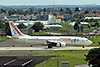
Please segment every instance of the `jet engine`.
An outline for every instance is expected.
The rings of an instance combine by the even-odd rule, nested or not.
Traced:
[[[66,43],[60,42],[55,45],[58,47],[65,47],[66,45]]]

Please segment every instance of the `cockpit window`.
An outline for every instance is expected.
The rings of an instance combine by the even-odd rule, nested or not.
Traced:
[[[86,41],[88,41],[87,39]]]

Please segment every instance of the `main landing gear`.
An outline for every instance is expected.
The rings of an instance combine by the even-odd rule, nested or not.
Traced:
[[[48,48],[52,48],[53,46],[50,44],[48,44]]]

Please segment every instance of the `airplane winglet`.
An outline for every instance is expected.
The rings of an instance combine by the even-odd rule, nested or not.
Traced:
[[[5,16],[4,15],[5,22],[9,22],[9,19]]]

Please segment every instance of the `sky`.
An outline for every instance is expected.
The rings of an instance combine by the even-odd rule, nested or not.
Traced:
[[[0,5],[92,5],[93,4],[100,5],[100,0],[0,0]]]

